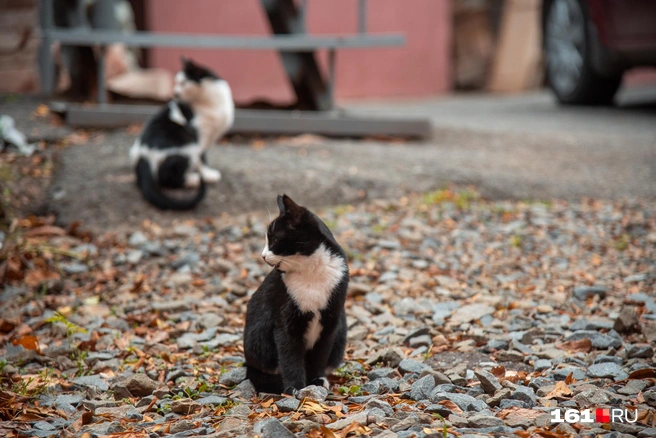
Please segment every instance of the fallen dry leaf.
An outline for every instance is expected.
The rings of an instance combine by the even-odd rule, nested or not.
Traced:
[[[571,396],[573,394],[571,390],[564,381],[558,381],[555,386],[554,390],[551,391],[546,397],[547,399],[558,398],[562,398]]]
[[[40,349],[37,337],[32,335],[26,335],[12,341],[12,343],[15,347],[19,345],[28,350],[32,350],[37,351],[40,355]]]
[[[591,340],[587,338],[583,338],[583,339],[564,342],[556,345],[557,348],[563,350],[573,353],[574,352],[580,352],[587,353],[592,350],[592,345]]]

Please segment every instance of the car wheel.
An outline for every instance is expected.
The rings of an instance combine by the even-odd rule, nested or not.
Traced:
[[[585,5],[579,0],[552,0],[547,6],[543,29],[547,79],[549,86],[555,94],[560,103],[574,105],[598,105],[611,103],[621,81],[621,75],[610,77],[604,77],[598,74],[593,70],[591,60],[591,40],[592,36],[589,30],[590,23]]]

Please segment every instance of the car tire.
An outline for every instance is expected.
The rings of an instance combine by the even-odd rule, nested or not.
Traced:
[[[591,24],[586,5],[580,0],[550,0],[545,3],[543,22],[543,35],[547,83],[561,104],[572,105],[603,105],[612,104],[614,96],[620,86],[622,75],[618,74],[610,77],[600,75],[593,70],[592,60],[593,35],[590,31]]]

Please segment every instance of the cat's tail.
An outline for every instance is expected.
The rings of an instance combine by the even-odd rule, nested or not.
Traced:
[[[148,202],[157,207],[164,210],[177,210],[181,211],[193,209],[204,197],[206,192],[206,187],[201,175],[197,193],[193,198],[185,199],[179,199],[170,197],[163,193],[160,187],[155,180],[148,160],[144,158],[140,158],[136,166],[137,182],[143,196]]]

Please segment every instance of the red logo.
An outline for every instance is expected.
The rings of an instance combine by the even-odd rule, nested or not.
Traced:
[[[610,413],[610,409],[603,409],[597,408],[596,411],[595,415],[596,419],[596,422],[601,423],[609,423],[611,422]]]

